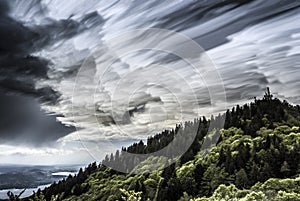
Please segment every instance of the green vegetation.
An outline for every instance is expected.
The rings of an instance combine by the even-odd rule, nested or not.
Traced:
[[[100,164],[93,163],[84,170],[80,170],[76,177],[70,176],[66,179],[54,184],[42,191],[38,191],[29,199],[33,201],[40,200],[98,201],[121,200],[135,201],[142,200],[193,200],[197,201],[224,200],[287,200],[296,201],[300,199],[300,107],[291,105],[285,101],[274,99],[268,90],[263,99],[241,106],[237,106],[230,111],[228,110],[225,115],[220,115],[209,120],[203,117],[192,122],[187,122],[183,125],[177,125],[175,129],[166,131],[148,138],[146,145],[141,141],[119,151],[115,154],[105,158],[104,163],[112,165],[124,165],[129,172],[138,162],[133,158],[126,158],[121,154],[125,152],[138,153],[150,153],[166,146],[177,135],[181,127],[183,135],[190,130],[197,128],[197,135],[188,151],[175,163],[162,170],[153,172],[134,175],[117,172]],[[158,165],[169,162],[163,157],[155,156],[139,164],[142,167],[152,163]],[[217,145],[211,148],[203,149],[204,141],[218,141]],[[220,128],[219,123],[225,118],[225,128]],[[212,131],[208,131],[210,124],[214,124],[216,128]],[[210,137],[205,137],[207,132],[210,132]],[[218,139],[216,134],[221,134]]]

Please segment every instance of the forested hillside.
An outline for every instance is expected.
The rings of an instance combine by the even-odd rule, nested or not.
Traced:
[[[223,114],[208,120],[204,116],[193,121],[178,125],[172,130],[168,130],[148,138],[147,142],[140,141],[105,158],[102,164],[123,165],[129,172],[137,163],[143,171],[143,162],[122,156],[124,152],[139,153],[151,153],[164,147],[173,140],[181,128],[182,134],[192,129],[197,129],[197,135],[188,151],[175,163],[162,170],[148,173],[138,174],[120,173],[103,165],[94,163],[82,170],[74,177],[70,176],[66,179],[54,184],[42,191],[35,193],[29,200],[83,200],[87,201],[92,200],[168,200],[172,201],[177,200],[278,200],[300,200],[300,107],[291,105],[287,102],[272,97],[268,89],[263,99],[256,99],[251,103],[235,107]],[[147,164],[159,165],[168,163],[167,158],[154,156],[148,159]],[[211,142],[217,141],[217,145],[203,150],[203,140]],[[218,128],[219,122],[225,118],[225,124],[223,128]],[[208,130],[211,123],[216,125],[214,130]],[[220,138],[216,138],[216,133],[220,134]],[[210,135],[205,137],[208,131]]]

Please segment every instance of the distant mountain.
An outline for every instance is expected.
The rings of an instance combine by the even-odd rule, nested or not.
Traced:
[[[115,154],[106,157],[103,162],[98,165],[94,163],[90,164],[85,170],[81,169],[76,176],[69,177],[31,196],[31,200],[85,200],[90,201],[125,200],[212,200],[270,200],[300,200],[300,106],[294,106],[285,101],[273,98],[268,89],[263,99],[256,99],[251,103],[235,107],[223,114],[208,120],[204,117],[196,119],[192,122],[177,125],[175,129],[166,131],[148,138],[146,145],[141,141],[119,151]],[[121,165],[130,172],[138,163],[139,167],[147,169],[146,164],[160,165],[168,162],[164,156],[155,156],[144,161],[138,161],[133,158],[126,158],[124,152],[139,153],[151,153],[164,147],[173,140],[181,128],[183,135],[196,128],[197,134],[190,148],[180,159],[163,170],[139,174],[132,174],[120,173],[101,164]],[[221,120],[225,120],[224,128],[219,127]],[[208,146],[211,142],[217,141],[217,146]],[[208,130],[211,124],[215,125],[213,130]]]
[[[0,168],[0,190],[9,189],[16,188],[14,189],[31,188],[35,188],[41,185],[50,184],[58,180],[62,179],[66,177],[66,175],[58,174],[56,173],[62,172],[66,172],[73,173],[78,171],[79,167],[67,167],[45,166],[24,166],[6,165],[2,165]]]

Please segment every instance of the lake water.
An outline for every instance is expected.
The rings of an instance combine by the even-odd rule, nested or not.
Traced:
[[[49,186],[54,182],[58,182],[60,180],[67,177],[71,174],[73,177],[77,173],[80,168],[84,167],[84,165],[77,165],[55,166],[33,166],[11,165],[0,165],[0,199],[8,199],[7,192],[10,191],[17,195],[25,188],[21,188],[16,184],[20,183],[20,178],[24,178],[24,174],[26,176],[30,176],[27,181],[25,177],[24,183],[27,185],[30,184],[34,186],[39,186],[35,188],[27,188],[25,192],[21,196],[21,198],[27,197],[33,194],[33,191],[37,192],[38,188],[43,189]],[[6,178],[12,178],[16,180],[14,184],[14,180],[10,181],[6,181]],[[39,185],[41,181],[45,181],[43,185]],[[37,180],[31,183],[32,178]],[[6,187],[11,189],[2,189]],[[19,174],[23,177],[18,177]]]
[[[52,176],[56,176],[67,177],[70,175],[74,176],[77,172],[55,172],[57,173],[52,173]]]
[[[27,197],[33,194],[33,191],[38,192],[36,191],[40,188],[41,190],[51,185],[52,184],[46,184],[48,185],[43,185],[39,186],[36,188],[30,188],[26,189],[26,190],[21,196],[21,198]],[[6,189],[4,190],[0,190],[0,199],[8,199],[7,192],[10,191],[14,193],[16,195],[17,195],[23,190],[25,189]]]

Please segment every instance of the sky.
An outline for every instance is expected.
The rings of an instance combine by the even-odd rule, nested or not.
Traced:
[[[300,20],[300,2],[296,0],[247,0],[231,1],[212,0],[162,1],[158,0],[146,1],[139,0],[129,1],[69,0],[0,0],[0,164],[49,164],[86,164],[93,161],[99,161],[107,154],[165,129],[172,128],[175,124],[201,116],[209,116],[213,112],[218,113],[237,104],[241,104],[262,96],[266,87],[270,87],[275,96],[296,104],[300,104]],[[150,33],[144,30],[151,28],[168,30],[193,40],[200,46],[201,64],[200,73],[175,55],[157,50],[164,40],[157,40],[164,35],[160,32]],[[140,44],[151,46],[153,50],[130,51]],[[173,46],[174,50],[184,48],[180,45]],[[221,80],[216,80],[213,73],[217,73]],[[189,57],[198,58],[198,53]],[[124,37],[126,32],[133,33]]]

